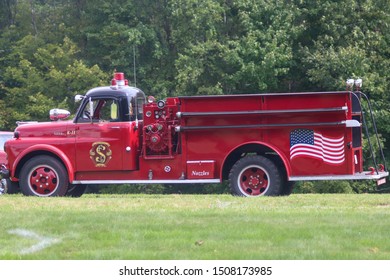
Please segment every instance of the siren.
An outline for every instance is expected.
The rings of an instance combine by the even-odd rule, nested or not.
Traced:
[[[111,81],[111,85],[114,86],[120,87],[124,86],[128,86],[128,81],[129,80],[125,79],[124,73],[120,72],[116,72],[115,74],[114,72],[114,77]]]

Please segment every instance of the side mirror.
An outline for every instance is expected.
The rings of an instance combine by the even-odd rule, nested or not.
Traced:
[[[86,96],[80,95],[76,95],[75,98],[75,102],[79,102],[83,100],[85,97]]]
[[[68,118],[70,116],[70,112],[66,110],[62,109],[51,109],[49,114],[50,116],[50,120],[55,121],[62,120]]]

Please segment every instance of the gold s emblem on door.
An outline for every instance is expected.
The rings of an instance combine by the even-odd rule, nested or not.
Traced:
[[[112,157],[112,152],[110,148],[110,144],[105,142],[94,142],[90,151],[90,157],[96,167],[106,167],[106,165],[110,160]]]

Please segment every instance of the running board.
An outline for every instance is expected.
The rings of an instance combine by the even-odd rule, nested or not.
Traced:
[[[188,180],[76,180],[71,183],[73,184],[182,184],[203,183],[221,183],[220,179],[192,179]]]
[[[367,171],[360,173],[356,173],[353,175],[329,175],[307,176],[291,176],[289,177],[289,181],[307,181],[326,180],[377,180],[384,179],[389,176],[389,172],[385,171],[376,172],[375,171],[373,175],[371,171]],[[382,180],[384,181],[379,183],[382,184],[386,182],[386,180]]]

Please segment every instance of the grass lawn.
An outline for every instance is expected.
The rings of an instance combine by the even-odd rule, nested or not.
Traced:
[[[363,259],[363,260],[390,259],[390,194],[350,195],[331,194],[327,195],[310,195],[306,194],[283,197],[265,197],[253,199],[221,195],[85,195],[80,198],[42,198],[7,195],[0,196],[0,259],[27,259],[94,260],[98,259],[143,260],[163,259],[204,260],[265,259],[279,260],[306,259],[318,260]]]

